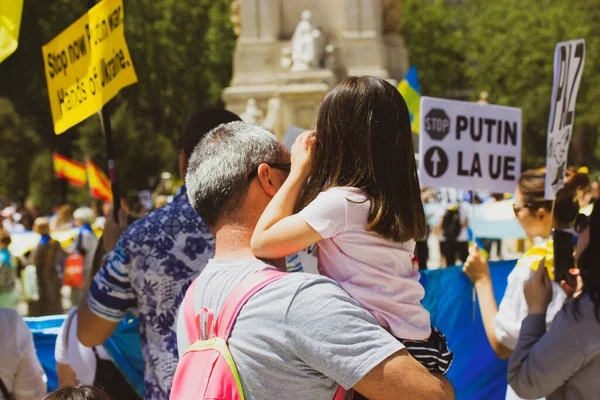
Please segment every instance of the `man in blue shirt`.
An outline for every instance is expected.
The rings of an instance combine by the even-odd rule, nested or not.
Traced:
[[[82,344],[90,347],[100,345],[111,336],[120,321],[130,311],[139,316],[142,349],[145,365],[145,399],[168,399],[173,377],[178,361],[176,334],[174,327],[177,311],[189,285],[198,276],[214,253],[214,239],[210,230],[190,205],[185,188],[181,187],[173,202],[153,211],[127,228],[121,236],[115,248],[104,257],[103,265],[93,280],[87,297],[79,304],[77,335]],[[195,147],[208,131],[221,124],[240,120],[237,115],[222,109],[205,109],[194,114],[185,128],[180,145],[179,163],[181,176],[185,179],[188,160]]]

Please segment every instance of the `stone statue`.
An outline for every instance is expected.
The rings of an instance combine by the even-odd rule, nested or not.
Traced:
[[[262,125],[271,131],[275,131],[278,126],[280,121],[281,109],[281,100],[278,98],[270,98],[267,103],[267,113]]]
[[[240,113],[240,118],[244,121],[250,123],[260,123],[259,119],[262,117],[263,113],[258,107],[255,99],[250,97],[247,101],[246,109],[241,115]]]
[[[383,30],[384,34],[395,33],[399,33],[401,28],[401,0],[384,0],[382,5],[383,9],[382,17],[383,15]]]
[[[319,67],[323,51],[323,39],[320,30],[311,23],[311,11],[305,10],[302,14],[302,20],[298,25],[293,35],[292,40],[291,58],[292,62],[292,71],[305,71],[310,69]]]
[[[479,101],[478,99],[477,104],[489,104],[489,96],[488,92],[484,91],[482,91],[479,96]]]
[[[230,20],[232,24],[234,32],[239,38],[242,34],[241,27],[241,0],[232,0],[230,7]]]

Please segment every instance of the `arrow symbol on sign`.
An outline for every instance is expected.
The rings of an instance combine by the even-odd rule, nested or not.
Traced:
[[[432,176],[436,177],[438,174],[438,170],[441,159],[440,157],[437,149],[434,149],[434,151],[431,157],[431,161],[433,165],[433,171]]]

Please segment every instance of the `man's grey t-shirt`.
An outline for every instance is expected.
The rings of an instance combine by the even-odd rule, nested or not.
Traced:
[[[269,285],[253,296],[240,312],[229,340],[229,347],[238,368],[245,396],[249,399],[296,399],[300,397],[308,399],[332,399],[339,385],[349,389],[381,362],[405,347],[380,326],[372,315],[364,310],[333,281],[322,276],[300,273],[292,273]],[[204,307],[212,309],[217,315],[230,291],[250,273],[273,267],[259,260],[211,260],[198,278],[194,302],[196,313]],[[180,356],[187,350],[189,343],[181,306],[177,322],[178,347]]]

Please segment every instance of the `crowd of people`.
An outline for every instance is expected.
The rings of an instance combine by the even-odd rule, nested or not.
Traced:
[[[431,324],[429,313],[420,303],[425,295],[412,261],[415,254],[426,261],[424,241],[430,229],[414,156],[409,113],[400,92],[387,82],[374,76],[346,79],[323,98],[314,130],[301,134],[289,152],[273,133],[260,126],[242,122],[238,116],[221,108],[196,111],[184,128],[180,145],[180,174],[185,183],[171,202],[128,225],[126,212],[107,213],[102,237],[98,240],[92,228],[93,212],[80,208],[72,214],[78,232],[67,252],[50,236],[52,222],[38,217],[33,225],[42,238],[31,255],[39,290],[38,299],[29,302],[31,315],[61,313],[60,292],[63,260],[76,253],[82,257],[84,285],[72,291],[73,306],[59,332],[55,351],[60,388],[46,399],[193,398],[202,390],[206,398],[221,398],[225,385],[229,398],[276,399],[294,398],[333,399],[354,392],[354,398],[383,399],[401,398],[454,399],[454,388],[445,376],[454,358],[443,333]],[[600,392],[600,382],[594,378],[600,371],[600,271],[595,265],[600,239],[600,208],[589,194],[591,183],[584,172],[571,171],[555,202],[544,199],[545,169],[523,172],[514,196],[514,215],[528,236],[539,241],[525,252],[508,278],[508,287],[499,307],[495,300],[488,262],[476,244],[468,248],[468,216],[459,203],[448,209],[432,230],[443,237],[440,250],[449,266],[458,261],[476,289],[487,339],[498,358],[509,359],[507,398],[592,399]],[[31,334],[17,312],[2,308],[0,330],[0,393],[19,399],[41,398],[45,392],[42,368],[36,358]],[[144,365],[142,394],[123,376],[104,345],[131,314],[139,318],[139,339]],[[568,271],[570,279],[555,280],[552,250],[552,229],[570,231],[577,240],[577,268]],[[296,255],[316,245],[319,274],[282,272],[298,268]],[[14,267],[7,249],[11,236],[0,230],[0,261],[7,272]],[[589,218],[578,213],[583,202],[595,204]],[[216,334],[223,340],[217,356],[203,351],[218,348]],[[64,225],[57,216],[54,227]],[[219,356],[231,361],[220,365]]]

